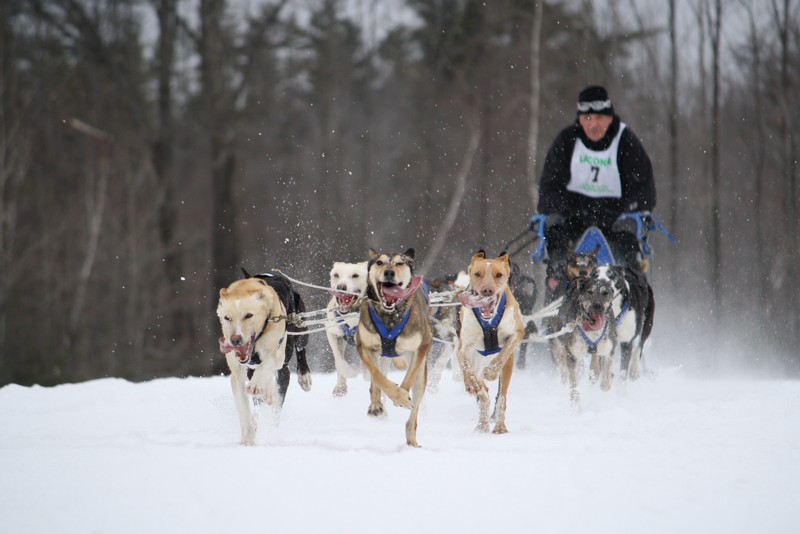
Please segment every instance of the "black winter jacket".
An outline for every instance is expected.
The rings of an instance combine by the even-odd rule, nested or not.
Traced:
[[[616,114],[603,140],[596,143],[589,140],[578,121],[561,131],[547,153],[539,185],[539,198],[537,211],[542,214],[559,214],[565,217],[571,226],[587,227],[593,224],[608,232],[619,213],[644,210],[653,210],[656,204],[656,192],[651,162],[640,141],[628,126],[624,129],[620,139],[617,161],[621,179],[622,198],[594,198],[567,190],[570,174],[571,157],[578,136],[590,150],[604,150],[611,144],[620,127],[620,119]]]

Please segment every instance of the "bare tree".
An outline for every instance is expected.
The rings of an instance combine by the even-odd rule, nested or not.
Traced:
[[[712,193],[711,214],[711,282],[717,309],[721,309],[722,285],[722,261],[721,252],[722,228],[721,224],[722,208],[721,198],[723,193],[721,187],[720,150],[720,53],[722,14],[722,5],[721,0],[713,0],[713,10],[709,9],[708,14],[709,36],[711,45],[712,63],[712,101],[711,124],[711,189]]]
[[[531,71],[530,75],[531,89],[529,103],[530,113],[527,145],[528,149],[528,157],[527,176],[532,204],[535,207],[538,203],[538,157],[540,111],[539,111],[541,96],[541,46],[543,17],[544,13],[543,0],[534,1],[531,31]]]

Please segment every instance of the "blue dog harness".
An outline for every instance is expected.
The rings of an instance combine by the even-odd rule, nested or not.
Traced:
[[[390,330],[387,326],[380,318],[374,310],[371,304],[368,309],[371,319],[381,338],[381,355],[387,357],[397,357],[396,346],[396,339],[406,325],[410,316],[411,308],[407,311],[400,323]]]
[[[603,330],[601,334],[596,341],[592,341],[586,334],[582,328],[578,325],[577,329],[583,340],[587,346],[589,354],[596,354],[598,344],[605,338],[607,330],[608,324],[608,320],[604,324]]]
[[[390,330],[387,326],[380,318],[370,303],[368,310],[373,323],[377,330],[381,338],[381,356],[393,358],[398,356],[396,349],[396,340],[408,322],[411,312],[410,308],[408,309],[400,323]],[[428,285],[422,280],[422,285],[426,302],[428,301]]]
[[[483,356],[488,356],[498,353],[503,349],[499,345],[497,328],[504,314],[506,302],[506,295],[504,291],[501,297],[497,311],[490,321],[484,320],[480,312],[480,308],[471,308],[482,329],[484,338],[484,350],[475,349]]]

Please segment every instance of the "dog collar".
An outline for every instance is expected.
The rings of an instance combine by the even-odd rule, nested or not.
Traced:
[[[378,331],[381,338],[381,350],[382,356],[389,357],[397,357],[396,346],[396,339],[408,322],[411,312],[409,307],[400,323],[390,330],[383,322],[370,304],[368,310],[373,323]]]
[[[484,350],[480,350],[476,349],[479,354],[486,356],[496,354],[502,350],[499,344],[497,328],[504,314],[506,303],[506,295],[505,291],[501,296],[496,312],[490,321],[486,321],[482,316],[480,312],[480,308],[471,308],[482,329],[484,338]]]

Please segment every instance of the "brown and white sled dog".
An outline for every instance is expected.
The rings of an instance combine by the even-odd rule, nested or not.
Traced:
[[[355,346],[355,338],[359,319],[356,307],[358,299],[366,294],[368,282],[368,261],[356,263],[335,262],[330,272],[330,285],[332,297],[328,304],[328,319],[331,324],[326,331],[327,338],[333,355],[335,369],[337,376],[337,383],[333,390],[333,395],[339,397],[346,395],[347,391],[347,379],[357,376],[363,367],[357,354],[354,361],[349,362],[346,357],[347,346]]]
[[[410,409],[411,413],[405,425],[407,445],[418,447],[416,436],[419,407],[426,388],[426,358],[432,343],[431,321],[429,317],[427,297],[419,276],[414,277],[414,249],[409,249],[404,253],[380,253],[370,250],[367,298],[361,305],[358,329],[356,335],[356,348],[371,377],[369,415],[378,417],[384,413],[381,392],[385,393],[395,405]],[[402,359],[406,367],[406,373],[400,385],[391,382],[382,370],[381,362],[383,358]]]
[[[524,329],[519,306],[508,285],[511,269],[508,254],[504,252],[496,259],[487,259],[482,249],[472,257],[468,270],[470,292],[461,293],[458,298],[462,303],[458,356],[467,392],[477,396],[479,404],[479,420],[476,430],[487,433],[489,429],[489,410],[490,400],[486,380],[491,381],[499,379],[499,389],[495,409],[496,420],[493,432],[498,434],[508,432],[505,421],[508,389],[514,366],[513,353],[523,338]]]
[[[276,410],[282,405],[289,382],[288,361],[294,352],[297,356],[298,381],[305,392],[311,389],[311,377],[305,353],[308,335],[288,336],[286,331],[304,331],[303,327],[287,326],[286,319],[287,313],[304,312],[304,306],[299,294],[294,291],[289,280],[277,274],[267,274],[251,277],[245,272],[246,278],[234,282],[221,290],[217,310],[223,335],[219,340],[220,349],[225,355],[231,374],[231,386],[241,425],[241,444],[253,446],[256,430],[256,419],[251,412],[250,396],[261,399]]]

